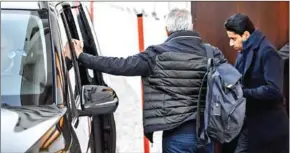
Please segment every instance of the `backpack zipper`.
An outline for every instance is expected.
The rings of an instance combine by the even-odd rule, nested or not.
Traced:
[[[243,98],[238,101],[238,102],[230,112],[227,116],[228,120],[229,123],[229,119],[229,118],[232,113],[242,104],[243,101],[244,103],[245,98]],[[231,129],[230,128],[229,124],[227,126],[227,130]]]
[[[238,102],[230,112],[228,115],[229,116],[234,112],[239,105],[243,102],[245,98],[243,98],[238,101]]]

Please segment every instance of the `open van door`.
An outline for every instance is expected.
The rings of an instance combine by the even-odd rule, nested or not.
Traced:
[[[81,31],[84,42],[84,49],[89,53],[93,55],[98,56],[100,52],[100,49],[96,34],[90,17],[89,15],[88,8],[81,3],[80,4],[78,13],[77,18]],[[99,118],[93,118],[93,127],[97,127],[101,126],[102,144],[102,152],[115,153],[116,151],[116,127],[113,113],[109,115],[104,115]],[[94,81],[100,85],[106,85],[103,78],[102,74],[100,72],[96,72],[89,69],[87,71],[87,76],[89,80]],[[94,128],[93,131],[96,137],[97,136],[99,135],[98,131],[95,131],[99,128]],[[95,145],[96,147],[98,142],[97,141]]]
[[[102,136],[101,137],[101,146],[100,146],[98,141],[94,141],[95,144],[91,144],[96,147],[93,149],[101,151],[101,153],[107,152],[110,153],[115,153],[116,151],[116,131],[115,122],[113,114],[109,114],[111,115],[105,115],[94,117],[92,123],[92,127],[93,127],[92,131],[94,134],[94,138]],[[77,17],[78,22],[84,43],[84,51],[88,53],[93,55],[98,56],[100,52],[99,43],[98,45],[97,37],[86,6],[84,6],[80,1],[80,4],[78,8]],[[87,77],[90,82],[90,84],[105,85],[106,85],[103,79],[102,73],[87,69],[86,71]],[[98,130],[101,129],[101,131]]]
[[[84,52],[88,53],[92,55],[98,56],[100,51],[99,46],[93,25],[90,18],[87,7],[80,2],[77,6],[72,6],[68,3],[63,5],[65,10],[65,14],[69,24],[70,31],[72,35],[72,38],[76,39],[83,40],[84,44]],[[92,132],[90,140],[92,152],[95,153],[116,153],[116,130],[114,117],[112,112],[112,114],[101,115],[93,116],[91,124],[91,132]],[[102,73],[85,68],[79,65],[79,70],[81,77],[81,81],[82,85],[94,85],[107,86],[103,79]]]

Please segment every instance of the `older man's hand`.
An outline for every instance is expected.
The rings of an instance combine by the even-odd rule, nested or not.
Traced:
[[[76,55],[78,59],[79,55],[83,52],[83,42],[75,39],[72,39],[72,44],[76,54]],[[63,54],[64,56],[69,58],[70,59],[72,58],[71,53],[70,46],[69,48],[69,43],[66,43],[66,44],[63,50]]]
[[[79,55],[83,52],[83,42],[75,39],[72,40],[73,46],[77,57],[78,59]]]

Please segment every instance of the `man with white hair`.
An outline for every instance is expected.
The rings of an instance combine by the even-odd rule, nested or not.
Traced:
[[[193,30],[192,16],[189,11],[182,9],[174,9],[169,12],[166,21],[166,30],[169,38],[163,43],[158,45],[149,46],[144,52],[125,58],[94,56],[83,52],[83,47],[79,40],[73,40],[74,46],[78,60],[83,66],[98,71],[114,75],[133,76],[142,76],[144,92],[143,123],[145,136],[153,143],[153,133],[156,131],[163,131],[163,138],[162,143],[163,153],[213,153],[213,144],[206,146],[197,151],[196,123],[197,107],[199,92],[203,78],[206,72],[207,59],[206,55],[206,51],[199,34]],[[216,47],[214,55],[217,59],[225,60],[222,54]],[[206,86],[204,86],[201,98],[201,106],[204,106]]]

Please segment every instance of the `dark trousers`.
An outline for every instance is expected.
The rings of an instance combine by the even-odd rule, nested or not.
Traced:
[[[283,137],[281,137],[276,140],[266,143],[262,143],[258,146],[259,145],[253,145],[250,149],[249,145],[248,136],[248,130],[247,126],[244,126],[242,130],[238,139],[237,149],[236,147],[235,152],[236,153],[289,153],[289,139],[287,135]],[[271,132],[270,130],[269,132]]]
[[[185,123],[178,127],[172,130],[164,131],[163,134],[162,147],[163,153],[213,153],[213,145],[211,144],[202,148],[197,149],[196,144],[196,137],[195,126],[194,122],[190,121],[190,122]]]
[[[248,146],[248,130],[247,126],[244,126],[240,134],[238,139],[238,143],[236,149],[235,148],[235,153],[249,153]]]

